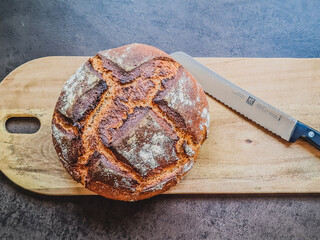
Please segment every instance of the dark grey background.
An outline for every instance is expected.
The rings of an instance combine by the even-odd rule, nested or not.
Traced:
[[[93,55],[98,51],[134,42],[150,44],[169,52],[181,50],[195,56],[228,57],[320,57],[320,1],[212,1],[144,1],[137,3],[130,1],[43,1],[0,1],[0,80],[22,63],[40,57],[52,55]],[[186,196],[161,196],[135,203],[116,202],[96,196],[68,197],[51,197],[34,194],[21,189],[9,181],[4,175],[0,173],[0,239],[93,239],[97,238],[110,239],[320,239],[320,195],[279,195],[227,196],[208,195]]]

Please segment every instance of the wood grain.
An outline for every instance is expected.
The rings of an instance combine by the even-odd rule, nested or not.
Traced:
[[[300,139],[293,145],[272,134],[208,96],[210,106],[211,120],[210,135],[201,149],[199,158],[193,169],[178,185],[166,192],[170,194],[213,193],[320,193],[320,152]],[[3,173],[14,182],[25,189],[40,193],[54,195],[77,195],[94,194],[73,180],[64,169],[58,159],[52,144],[50,126],[53,108],[64,83],[88,57],[45,57],[28,62],[14,70],[0,83],[0,168]],[[236,84],[294,117],[316,129],[320,129],[320,59],[303,59],[221,58],[199,58],[197,59]],[[41,128],[36,134],[10,134],[5,128],[5,121],[12,116],[35,116],[41,121]]]

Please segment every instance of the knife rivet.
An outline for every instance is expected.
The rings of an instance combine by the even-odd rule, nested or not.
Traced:
[[[311,130],[308,134],[308,136],[312,138],[313,137],[315,136],[315,133],[312,131]]]

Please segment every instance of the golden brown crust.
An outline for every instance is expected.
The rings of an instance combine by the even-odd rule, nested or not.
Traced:
[[[126,46],[101,52],[86,62],[66,83],[57,102],[52,122],[52,133],[54,145],[60,159],[66,169],[74,179],[83,184],[89,189],[108,198],[127,201],[135,201],[151,197],[165,191],[175,184],[189,171],[197,157],[201,145],[207,136],[209,125],[209,116],[208,105],[205,94],[198,83],[180,64],[176,62],[167,54],[151,46],[140,44],[132,44]]]

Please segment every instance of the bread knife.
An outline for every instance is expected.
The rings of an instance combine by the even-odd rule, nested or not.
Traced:
[[[289,142],[295,142],[299,137],[307,141],[315,147],[320,150],[320,133],[316,130],[299,121],[262,100],[241,88],[219,75],[184,52],[176,52],[171,54],[172,57],[189,71],[198,81],[204,90],[206,92],[213,97],[232,109],[277,135]]]

